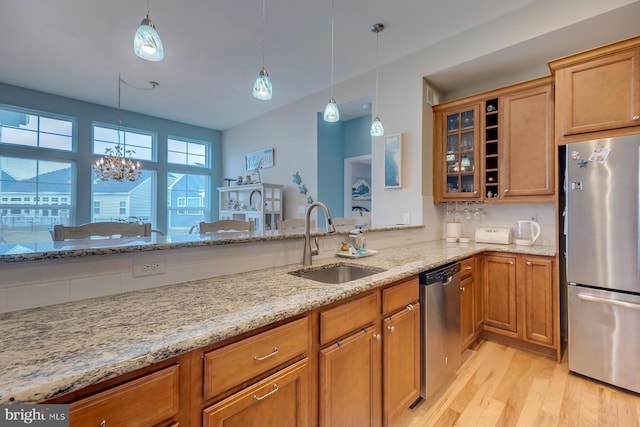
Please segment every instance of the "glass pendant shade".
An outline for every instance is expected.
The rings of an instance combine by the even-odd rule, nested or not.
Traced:
[[[147,14],[147,18],[142,21],[140,26],[137,30],[134,37],[134,51],[137,56],[145,60],[152,61],[161,61],[164,57],[164,51],[162,42],[155,28],[155,25]]]
[[[338,106],[335,102],[334,98],[331,97],[324,111],[324,121],[329,122],[335,122],[339,121],[340,115]]]
[[[370,133],[371,136],[383,136],[384,134],[384,128],[382,123],[379,117],[377,115],[372,123]]]
[[[253,89],[253,96],[260,100],[272,100],[272,86],[271,81],[267,72],[263,66],[254,84]]]

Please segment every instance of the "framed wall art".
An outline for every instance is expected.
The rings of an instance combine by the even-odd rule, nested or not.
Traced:
[[[272,148],[262,150],[246,154],[245,155],[245,167],[247,171],[251,170],[255,170],[263,168],[273,167],[274,163],[274,149]]]
[[[401,134],[393,134],[384,137],[384,188],[401,188],[402,183],[401,179],[402,175],[402,141]]]

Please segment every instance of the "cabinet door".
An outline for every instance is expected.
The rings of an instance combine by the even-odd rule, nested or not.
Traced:
[[[473,288],[474,282],[473,276],[468,276],[461,281],[460,286],[460,349],[462,353],[473,341],[475,334],[475,329],[473,312],[474,308]]]
[[[479,176],[480,166],[479,135],[480,105],[476,103],[467,106],[444,110],[436,114],[436,119],[434,125],[434,195],[437,203],[443,200],[462,200],[479,198]]]
[[[384,426],[388,425],[406,410],[419,397],[420,389],[420,314],[419,303],[409,304],[405,310],[384,319],[383,330],[383,402]]]
[[[375,327],[371,326],[348,337],[320,351],[319,360],[319,425],[322,427],[381,426],[381,401],[380,336]]]
[[[554,263],[553,259],[538,257],[527,257],[523,257],[524,285],[524,339],[528,341],[551,346],[554,342],[554,317],[553,313],[554,301],[553,285]]]
[[[301,427],[310,425],[309,389],[308,384],[308,359],[304,359],[296,363],[208,408],[203,411],[203,427]]]
[[[539,87],[508,94],[501,98],[501,132],[500,180],[499,180],[503,198],[509,198],[523,196],[538,196],[551,195],[555,194],[554,173],[555,158],[554,154],[555,144],[553,136],[553,87],[550,83]]]
[[[517,337],[516,270],[516,256],[497,256],[489,255],[484,257],[483,261],[484,319],[485,329],[513,337]]]
[[[574,65],[558,69],[556,73],[556,89],[558,105],[556,109],[556,131],[560,136],[564,136],[640,125],[640,48],[633,48],[578,62]]]

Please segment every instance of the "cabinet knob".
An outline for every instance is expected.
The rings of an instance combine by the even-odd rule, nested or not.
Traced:
[[[527,260],[526,265],[531,266],[532,264],[529,260],[528,262]]]
[[[465,291],[465,287],[461,287],[459,288],[461,291]]]
[[[506,189],[505,188],[504,193],[508,193],[509,189]]]
[[[476,196],[478,193],[477,189],[476,191],[473,192]]]
[[[631,118],[635,121],[638,121],[640,118],[640,116],[636,115]]]
[[[389,327],[388,325],[388,329],[390,332],[394,332],[395,330],[395,326],[391,325]]]
[[[381,339],[381,335],[379,334],[374,334],[373,336],[376,340],[380,341]]]
[[[414,307],[412,304],[409,304],[406,306],[407,310],[412,311]]]
[[[99,427],[106,427],[106,420],[101,420],[99,424]]]
[[[512,261],[510,261],[509,264],[512,265],[515,263]]]

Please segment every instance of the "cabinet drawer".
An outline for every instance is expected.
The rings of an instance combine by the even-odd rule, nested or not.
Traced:
[[[394,286],[387,288],[382,291],[382,298],[383,314],[386,315],[404,308],[409,304],[417,302],[419,298],[418,278],[414,277],[409,279]]]
[[[99,426],[104,420],[105,426],[145,426],[156,425],[175,416],[179,409],[179,366],[174,365],[105,391],[70,404],[70,426]]]
[[[227,346],[204,354],[204,399],[209,399],[224,391],[236,386],[286,362],[308,351],[310,341],[309,324],[309,318],[305,317]]]
[[[352,301],[327,310],[320,313],[320,339],[321,345],[336,339],[350,332],[373,322],[377,318],[378,312],[378,291]]]
[[[461,279],[465,278],[474,274],[475,267],[474,258],[472,257],[461,261]]]

